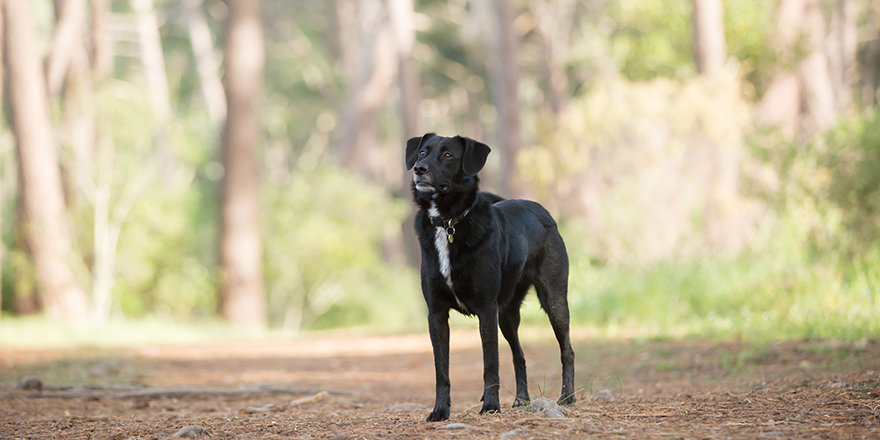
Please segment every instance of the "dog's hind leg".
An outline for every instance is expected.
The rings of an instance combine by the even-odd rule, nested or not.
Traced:
[[[528,390],[526,362],[522,348],[518,336],[518,330],[520,323],[520,309],[523,298],[531,285],[522,282],[516,289],[513,299],[499,314],[499,324],[502,334],[508,342],[512,353],[516,383],[516,396],[513,406],[515,407],[528,405],[530,401]]]
[[[567,298],[568,278],[568,260],[563,248],[563,252],[547,259],[541,268],[539,278],[535,284],[536,292],[542,307],[547,314],[560,348],[562,368],[562,390],[558,403],[566,405],[575,404],[574,373],[574,354],[570,340],[570,318]]]

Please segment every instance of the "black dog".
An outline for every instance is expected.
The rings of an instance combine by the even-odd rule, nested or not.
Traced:
[[[567,299],[568,259],[564,243],[550,214],[540,204],[523,200],[505,200],[493,194],[479,192],[477,173],[483,168],[490,150],[487,145],[459,136],[448,138],[430,133],[408,140],[406,148],[406,167],[414,170],[412,190],[414,198],[420,209],[415,218],[415,227],[421,246],[421,286],[428,308],[428,321],[434,356],[436,380],[436,401],[428,421],[447,420],[450,412],[449,347],[449,309],[478,318],[483,351],[484,385],[481,413],[499,411],[498,326],[511,347],[516,379],[516,398],[513,406],[527,405],[529,400],[525,360],[518,336],[521,304],[530,287],[534,286],[541,305],[548,316],[561,350],[563,384],[559,404],[574,404],[574,356],[569,337],[569,312]]]

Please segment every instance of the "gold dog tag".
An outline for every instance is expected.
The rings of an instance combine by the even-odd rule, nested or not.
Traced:
[[[454,227],[450,227],[446,229],[448,241],[449,243],[453,243],[453,236],[455,232],[455,231]]]

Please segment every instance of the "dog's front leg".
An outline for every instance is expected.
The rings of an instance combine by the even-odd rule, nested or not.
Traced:
[[[426,420],[431,422],[449,419],[451,402],[450,395],[449,364],[449,309],[435,310],[433,306],[429,312],[428,323],[434,358],[436,382],[436,395],[434,408]]]
[[[483,404],[480,413],[493,412],[500,411],[499,390],[500,383],[499,374],[498,324],[497,310],[497,306],[493,306],[484,312],[478,315],[480,332],[482,343],[484,374],[484,392],[482,398]]]

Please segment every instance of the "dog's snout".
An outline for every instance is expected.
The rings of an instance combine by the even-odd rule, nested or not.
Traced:
[[[414,172],[418,175],[420,175],[424,174],[428,172],[428,167],[426,164],[422,163],[418,163],[414,168]]]

